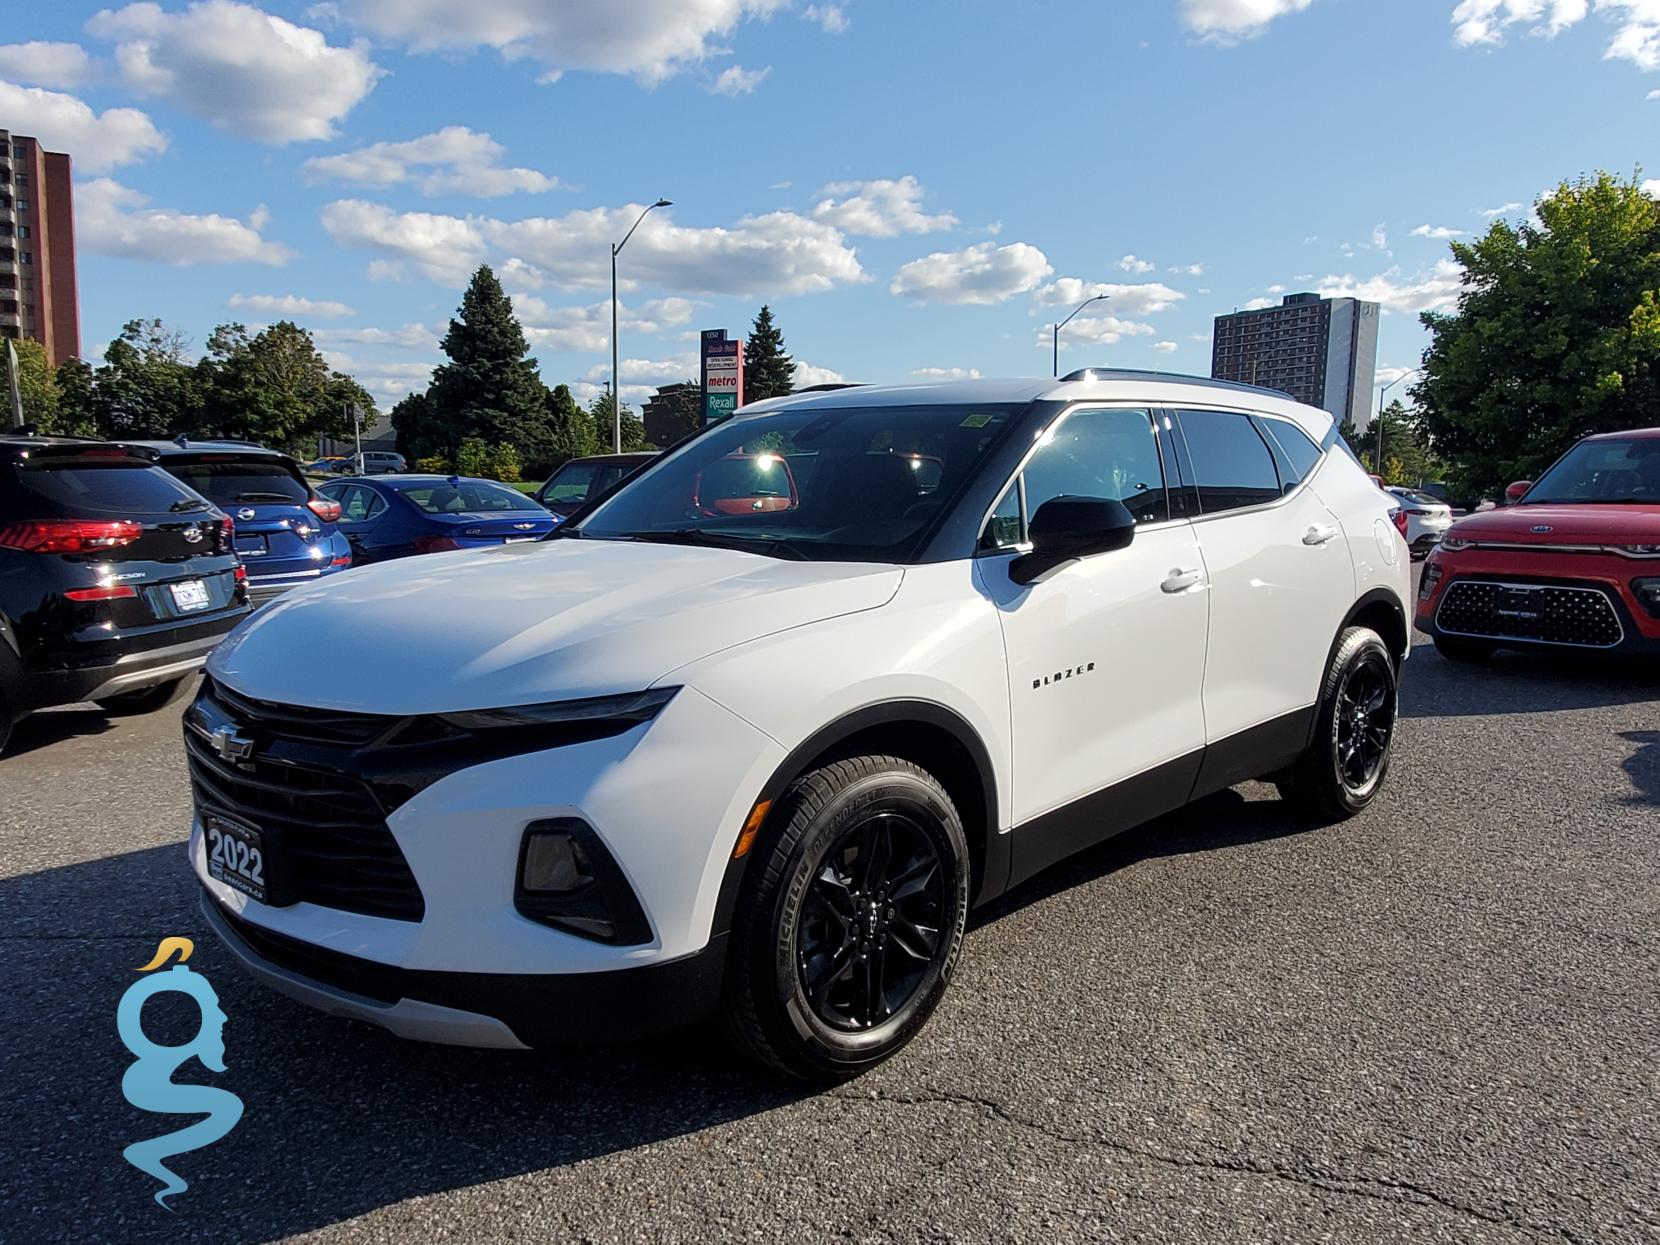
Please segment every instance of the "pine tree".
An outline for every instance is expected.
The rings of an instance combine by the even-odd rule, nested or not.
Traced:
[[[785,351],[782,335],[775,323],[769,305],[763,305],[753,324],[751,334],[745,347],[743,392],[742,401],[747,403],[790,394],[794,388],[795,363]]]
[[[453,457],[465,439],[475,436],[489,444],[512,444],[525,464],[538,465],[546,461],[554,447],[546,392],[522,329],[492,268],[483,264],[475,273],[440,345],[451,362],[436,369],[426,398],[445,453]]]
[[[588,409],[594,445],[593,453],[613,453],[615,433],[612,396],[608,391],[595,396]],[[624,404],[621,411],[621,452],[638,452],[652,448],[647,441],[642,422],[628,405]]]

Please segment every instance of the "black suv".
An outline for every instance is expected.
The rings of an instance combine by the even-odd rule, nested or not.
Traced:
[[[243,573],[235,555],[233,523],[222,512],[159,467],[154,449],[77,439],[0,434],[0,751],[17,719],[35,709],[91,699],[111,715],[147,712],[171,701],[218,640],[249,611]]]

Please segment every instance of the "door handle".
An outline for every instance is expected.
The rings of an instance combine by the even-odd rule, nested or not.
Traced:
[[[1162,591],[1168,594],[1180,593],[1199,584],[1202,579],[1202,572],[1197,569],[1184,570],[1177,568],[1171,570],[1161,584]]]
[[[1309,527],[1302,538],[1302,543],[1312,547],[1323,546],[1335,538],[1339,533],[1339,529],[1333,526],[1325,525],[1314,525]]]

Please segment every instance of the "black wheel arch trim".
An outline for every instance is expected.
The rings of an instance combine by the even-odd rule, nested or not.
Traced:
[[[756,796],[756,801],[775,801],[812,760],[835,748],[838,744],[871,728],[915,721],[944,730],[968,753],[978,773],[986,822],[977,844],[973,832],[969,834],[971,851],[978,850],[971,908],[1003,894],[1011,868],[1010,835],[999,833],[998,792],[990,753],[974,728],[954,710],[938,702],[919,699],[900,699],[878,702],[853,710],[820,728],[791,751]],[[739,858],[728,860],[718,896],[710,936],[716,938],[728,933],[747,867],[760,853],[754,849]]]

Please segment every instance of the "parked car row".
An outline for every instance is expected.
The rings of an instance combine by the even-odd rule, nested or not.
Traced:
[[[359,464],[359,455],[322,457],[305,464],[303,469],[310,474],[353,474],[366,475],[400,473],[407,470],[407,462],[401,454],[387,451],[364,451]]]

